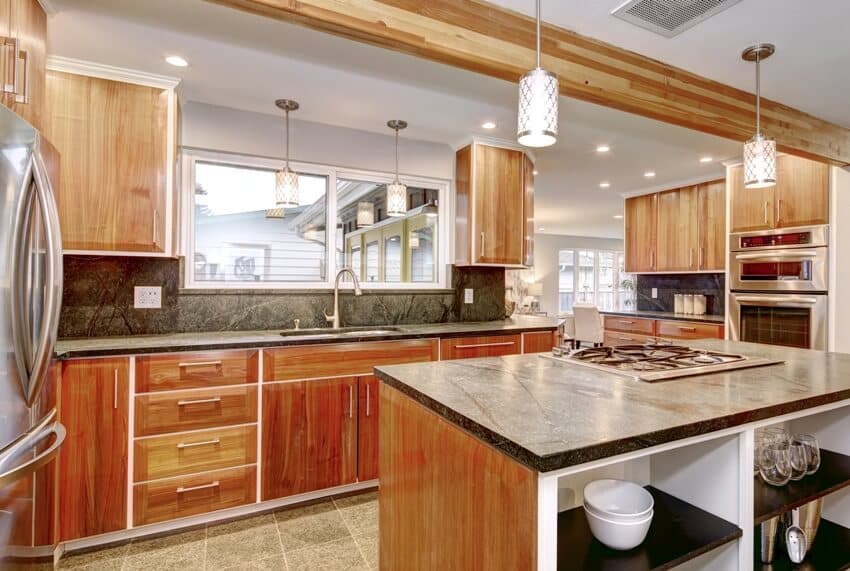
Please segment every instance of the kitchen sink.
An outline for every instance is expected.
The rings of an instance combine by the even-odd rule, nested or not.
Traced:
[[[328,328],[292,329],[281,331],[280,335],[286,337],[314,337],[319,338],[340,337],[380,336],[405,331],[401,328],[397,327],[343,327],[338,329]]]

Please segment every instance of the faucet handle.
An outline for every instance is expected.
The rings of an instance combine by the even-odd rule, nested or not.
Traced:
[[[300,319],[294,319],[294,326],[295,330],[299,330],[300,328]]]
[[[323,309],[323,314],[327,322],[333,322],[336,316],[334,315],[330,315],[324,310]]]

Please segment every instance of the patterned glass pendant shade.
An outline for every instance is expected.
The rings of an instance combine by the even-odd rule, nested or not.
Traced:
[[[357,208],[356,223],[357,228],[361,228],[370,226],[374,224],[374,208],[371,202],[361,201],[363,202],[358,202]]]
[[[540,46],[540,0],[537,0],[536,7],[537,11],[536,26],[536,48],[537,64],[536,68],[523,75],[519,83],[517,139],[520,144],[529,147],[545,147],[553,144],[557,141],[558,127],[559,85],[557,76],[541,67],[540,62],[541,51]]]
[[[762,189],[776,185],[777,164],[776,149],[776,143],[774,139],[765,138],[762,134],[760,128],[760,62],[773,54],[776,48],[771,44],[757,44],[746,49],[742,54],[743,60],[756,63],[756,134],[744,144],[743,152],[744,186],[749,189]]]
[[[398,131],[407,127],[407,123],[402,120],[391,120],[386,124],[395,131],[395,179],[392,183],[387,185],[387,215],[391,217],[405,216],[407,212],[407,187],[399,181],[398,172]]]
[[[296,101],[285,99],[280,99],[275,102],[277,107],[285,111],[286,135],[286,161],[283,169],[276,171],[275,176],[275,205],[279,208],[294,208],[299,206],[298,175],[289,168],[289,113],[298,109],[300,105]]]

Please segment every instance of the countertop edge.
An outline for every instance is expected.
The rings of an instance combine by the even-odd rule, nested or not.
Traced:
[[[722,315],[701,315],[681,314],[665,312],[645,311],[606,311],[600,310],[600,314],[618,317],[630,317],[647,319],[680,321],[718,325],[725,325],[726,317]]]

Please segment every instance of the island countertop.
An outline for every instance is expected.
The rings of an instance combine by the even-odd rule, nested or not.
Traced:
[[[850,355],[719,340],[705,340],[688,344],[711,349],[781,360],[782,364],[649,383],[579,365],[558,362],[535,355],[528,355],[380,367],[376,369],[379,379],[523,464],[541,472],[547,472],[843,400],[850,399]]]

